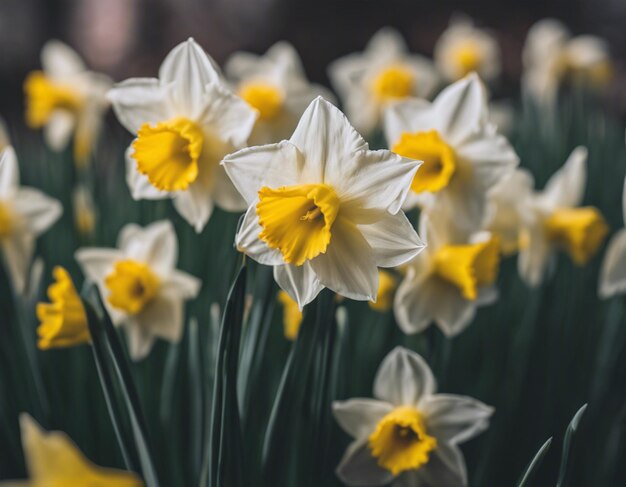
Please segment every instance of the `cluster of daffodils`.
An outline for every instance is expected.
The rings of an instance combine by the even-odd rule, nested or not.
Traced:
[[[296,340],[304,309],[325,287],[342,297],[365,302],[376,312],[391,311],[402,332],[415,335],[435,324],[447,338],[460,334],[473,321],[477,308],[495,302],[501,258],[518,253],[519,275],[530,286],[537,286],[551,274],[557,250],[566,252],[576,265],[586,264],[601,247],[609,228],[597,208],[582,205],[586,182],[586,149],[579,146],[540,192],[490,113],[488,84],[494,85],[501,73],[500,51],[494,35],[475,26],[468,18],[456,18],[434,48],[434,61],[410,51],[400,35],[387,27],[376,34],[362,52],[335,60],[328,71],[340,103],[327,89],[309,82],[295,49],[282,41],[262,55],[235,53],[223,71],[192,38],[180,44],[167,55],[154,78],[132,78],[115,84],[105,77],[88,71],[75,52],[57,41],[46,45],[42,54],[43,70],[30,74],[25,83],[27,125],[43,128],[49,146],[62,150],[72,138],[75,161],[84,164],[93,153],[102,119],[110,103],[120,123],[134,136],[125,154],[126,182],[134,200],[171,199],[175,209],[198,234],[204,230],[215,208],[242,215],[236,235],[228,235],[236,249],[262,265],[271,266],[278,286],[286,339]],[[399,347],[384,359],[374,383],[374,399],[353,399],[332,404],[339,425],[354,438],[336,472],[347,485],[466,486],[467,470],[458,445],[486,429],[493,409],[472,398],[436,393],[435,378],[422,357]],[[177,269],[178,239],[171,221],[161,220],[144,227],[129,223],[120,230],[116,248],[81,247],[74,255],[86,279],[97,286],[113,324],[125,330],[130,358],[137,361],[147,357],[156,339],[179,342],[184,330],[186,303],[200,295],[201,279]],[[612,66],[603,42],[588,36],[573,38],[559,23],[545,20],[531,29],[524,52],[524,90],[539,102],[552,102],[566,80],[601,85],[609,80]],[[17,296],[27,289],[36,238],[56,222],[63,211],[60,203],[36,190],[20,186],[16,154],[3,132],[0,136],[0,251]],[[130,486],[142,485],[133,475],[100,469],[89,464],[62,433],[46,433],[26,415],[22,420],[23,441],[32,485],[42,482]],[[37,306],[39,349],[59,348],[91,343],[86,311],[69,272],[56,266],[46,302]],[[611,240],[603,268],[599,292],[603,297],[626,291],[626,238],[623,230]],[[96,227],[96,209],[85,184],[73,192],[77,228],[86,235]],[[367,140],[385,143],[387,148],[372,150]]]

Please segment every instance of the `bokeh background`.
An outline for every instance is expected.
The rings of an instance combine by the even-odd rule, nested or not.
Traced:
[[[94,70],[105,72],[118,81],[133,76],[153,75],[165,54],[178,42],[192,35],[221,64],[236,49],[262,53],[276,41],[284,39],[292,43],[301,54],[307,73],[312,80],[327,84],[326,67],[330,61],[350,52],[361,50],[369,38],[382,26],[392,25],[403,33],[412,50],[430,55],[437,39],[453,15],[466,14],[474,18],[479,26],[492,29],[502,46],[504,73],[495,95],[504,96],[515,92],[521,71],[521,51],[527,30],[535,21],[548,16],[562,19],[575,34],[587,33],[604,37],[610,44],[619,71],[614,86],[611,106],[623,114],[626,110],[626,84],[624,80],[624,60],[626,56],[626,0],[440,0],[436,2],[421,0],[96,0],[0,0],[0,112],[8,119],[22,118],[21,84],[27,72],[39,68],[39,52],[46,40],[57,38],[73,46]]]

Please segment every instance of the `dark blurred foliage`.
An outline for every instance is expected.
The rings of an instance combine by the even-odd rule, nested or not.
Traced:
[[[285,39],[293,43],[301,54],[309,76],[315,81],[327,83],[326,66],[337,57],[362,48],[375,31],[388,24],[402,31],[412,50],[430,55],[437,39],[454,14],[464,13],[474,18],[479,25],[493,30],[499,38],[503,51],[504,75],[498,93],[508,95],[516,92],[521,71],[520,55],[527,29],[537,20],[549,16],[563,20],[574,33],[591,33],[608,39],[619,70],[626,55],[626,0],[441,0],[437,2],[418,0],[318,0],[314,1],[272,0],[1,0],[0,6],[0,113],[10,119],[21,114],[21,84],[27,72],[39,67],[39,51],[47,39],[56,38],[66,41],[80,52],[94,69],[104,71],[119,81],[130,76],[154,74],[164,55],[177,43],[189,36],[194,36],[218,62],[223,63],[232,52],[240,49],[262,52],[278,40]],[[623,113],[626,106],[623,77],[616,83],[616,105]]]

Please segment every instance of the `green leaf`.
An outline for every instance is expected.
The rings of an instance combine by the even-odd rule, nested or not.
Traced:
[[[517,483],[517,487],[526,487],[528,482],[534,474],[541,464],[551,445],[552,441],[552,436],[542,445],[526,468],[524,473]]]
[[[568,461],[569,456],[574,435],[578,429],[580,422],[587,407],[586,403],[576,413],[570,423],[565,434],[563,444],[563,448],[560,467],[559,471],[559,475],[557,483],[557,487],[563,487],[567,485]]]

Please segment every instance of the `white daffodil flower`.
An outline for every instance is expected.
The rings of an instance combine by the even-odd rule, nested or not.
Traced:
[[[36,189],[19,185],[19,169],[16,155],[12,146],[6,146],[0,154],[0,251],[6,268],[15,290],[20,294],[24,292],[32,258],[34,254],[36,238],[43,233],[57,221],[62,213],[62,206],[58,201],[47,196]]]
[[[227,156],[222,163],[230,177],[249,205],[236,237],[236,246],[243,252],[260,263],[274,266],[274,276],[278,284],[302,307],[314,299],[325,286],[343,296],[359,300],[376,300],[379,276],[377,267],[394,267],[411,259],[423,248],[423,244],[400,208],[419,165],[419,161],[410,161],[385,150],[371,151],[338,108],[318,97],[306,110],[291,138],[276,144],[247,148]]]
[[[621,228],[609,241],[602,265],[599,281],[599,296],[604,299],[620,294],[626,293],[626,228]],[[624,221],[626,227],[626,181],[625,179],[622,200],[622,209]]]
[[[379,486],[391,484],[397,487],[459,487],[467,485],[467,473],[464,459],[458,445],[471,439],[488,428],[493,408],[471,397],[448,394],[436,394],[436,380],[426,362],[416,353],[398,346],[389,353],[380,366],[374,381],[373,394],[376,399],[358,398],[333,402],[333,414],[340,427],[354,439],[346,451],[336,471],[340,479],[346,484],[352,486]]]
[[[350,54],[331,63],[328,72],[333,86],[343,102],[343,107],[350,121],[359,132],[367,136],[380,127],[384,109],[392,103],[411,97],[428,98],[438,86],[438,77],[431,61],[422,56],[410,53],[401,35],[392,28],[384,28],[373,36],[363,52]]]
[[[245,203],[219,165],[219,161],[228,153],[245,146],[256,119],[256,112],[243,100],[230,91],[214,62],[192,38],[176,46],[164,60],[159,71],[159,78],[132,78],[116,85],[108,94],[119,121],[136,136],[127,153],[127,181],[134,199],[156,199],[172,197],[176,210],[200,233],[205,226],[213,210],[213,200],[224,210],[237,212],[245,210]]]
[[[412,194],[407,198],[406,209],[418,205],[422,207],[436,206],[472,231],[481,228],[484,222],[487,192],[518,165],[518,158],[508,141],[496,132],[496,127],[488,122],[489,117],[484,86],[476,74],[472,74],[443,90],[432,103],[415,99],[395,104],[386,110],[384,127],[388,144],[392,151],[402,156],[424,161],[411,186]]]
[[[449,26],[443,33],[437,42],[434,49],[434,58],[436,66],[446,81],[453,82],[463,78],[474,71],[487,83],[497,80],[501,71],[501,52],[496,38],[488,31],[475,27],[473,21],[469,18],[464,16],[459,18],[453,18]]]
[[[486,228],[499,238],[502,252],[507,255],[515,253],[524,245],[525,231],[525,219],[531,205],[534,186],[534,179],[531,173],[525,169],[517,168],[509,175],[496,184],[489,193],[488,214]]]
[[[584,265],[597,251],[608,232],[608,227],[603,217],[595,207],[579,207],[583,199],[586,183],[586,171],[587,149],[579,146],[571,154],[563,167],[551,177],[543,191],[535,194],[525,216],[525,226],[520,247],[518,262],[518,269],[521,277],[530,287],[539,285],[549,269],[553,267],[556,250],[562,250],[568,253],[576,265]]]
[[[523,53],[524,73],[522,79],[523,91],[538,101],[550,105],[554,103],[560,86],[565,82],[597,88],[606,87],[612,78],[613,68],[608,47],[605,41],[597,37],[586,35],[574,37],[560,21],[552,19],[544,19],[532,26],[528,33]]]
[[[41,55],[42,71],[36,71],[29,74],[24,83],[26,102],[26,123],[32,128],[44,128],[44,134],[47,144],[54,150],[59,151],[65,149],[73,134],[74,138],[74,157],[78,163],[86,163],[96,142],[105,113],[109,105],[105,95],[113,83],[107,76],[89,71],[77,53],[68,46],[58,41],[49,41],[44,46]]]
[[[75,256],[87,278],[97,284],[114,325],[124,327],[127,335],[130,354],[134,361],[144,358],[151,349],[156,337],[173,342],[180,340],[183,330],[184,302],[198,295],[201,284],[200,280],[188,274],[175,269],[178,256],[178,244],[174,229],[170,221],[162,220],[143,228],[134,224],[125,225],[118,236],[118,248],[83,248],[78,250]]]
[[[484,231],[469,233],[438,211],[423,212],[420,218],[420,232],[428,247],[406,266],[406,274],[396,293],[394,303],[394,313],[399,326],[405,334],[415,334],[424,330],[434,322],[447,337],[456,336],[471,323],[478,307],[491,304],[499,297],[495,284],[499,270],[500,256],[500,246],[498,237]]]
[[[225,65],[226,76],[234,83],[237,94],[258,112],[258,118],[248,142],[251,146],[277,142],[290,137],[300,117],[311,101],[320,95],[332,102],[333,95],[322,86],[310,83],[307,79],[300,59],[295,49],[287,42],[279,42],[273,46],[262,56],[244,52],[234,53]]]

